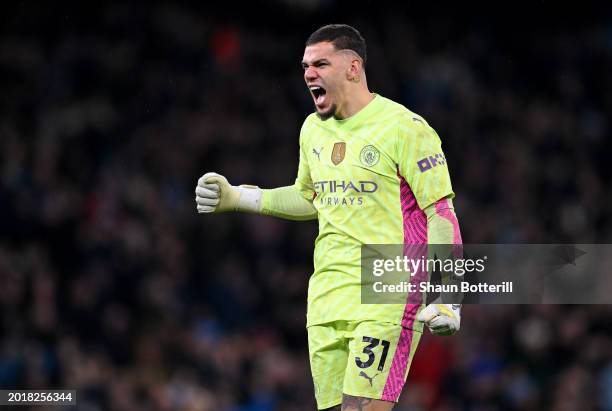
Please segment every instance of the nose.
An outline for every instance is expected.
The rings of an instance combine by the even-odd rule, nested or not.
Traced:
[[[318,77],[318,73],[315,67],[310,66],[306,68],[304,72],[304,77],[306,81],[310,81],[314,80]]]

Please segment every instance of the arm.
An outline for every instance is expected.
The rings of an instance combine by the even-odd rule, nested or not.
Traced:
[[[274,216],[286,219],[299,221],[316,219],[317,212],[312,203],[303,197],[300,191],[295,185],[266,190],[262,190],[258,187],[248,185],[232,186],[225,177],[215,173],[207,173],[198,180],[198,184],[195,191],[198,213],[218,213],[232,211],[255,213]]]
[[[457,218],[454,209],[451,198],[446,197],[436,202],[427,207],[424,211],[427,217],[427,222],[428,244],[441,244],[449,246],[447,250],[449,254],[456,251],[453,246],[462,244],[462,241]],[[417,319],[425,323],[433,334],[440,335],[451,335],[460,329],[460,318],[461,304],[443,304],[441,299],[437,298],[432,304],[427,305],[419,314]],[[453,280],[453,273],[442,273],[442,282],[447,283]]]
[[[455,245],[462,244],[462,240],[457,219],[451,198],[446,197],[426,207],[424,211],[427,217],[427,222],[428,244],[451,244]]]
[[[264,214],[291,220],[301,221],[317,219],[318,213],[312,202],[303,197],[298,187],[295,185],[266,190],[262,190],[262,206],[261,213]]]
[[[440,139],[434,129],[429,126],[425,120],[417,115],[408,115],[400,119],[398,130],[398,163],[400,175],[404,176],[414,194],[419,207],[423,210],[427,218],[427,242],[429,246],[430,253],[444,254],[449,255],[453,250],[452,244],[461,244],[461,237],[457,220],[451,200],[454,196],[450,180],[449,172]],[[432,333],[438,335],[449,335],[455,333],[460,327],[460,304],[444,304],[440,297],[419,312],[417,319],[427,325]],[[447,283],[456,278],[450,273],[442,273],[442,282]],[[435,244],[443,246],[431,247]]]

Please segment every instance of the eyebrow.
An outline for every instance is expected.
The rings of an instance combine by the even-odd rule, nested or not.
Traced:
[[[326,58],[323,58],[315,60],[310,64],[315,65],[322,63],[330,63],[330,61]],[[306,67],[309,65],[306,61],[302,61],[301,63],[302,67]]]

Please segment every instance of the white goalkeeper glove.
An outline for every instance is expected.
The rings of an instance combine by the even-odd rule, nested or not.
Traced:
[[[460,329],[460,316],[461,304],[435,304],[433,303],[426,306],[417,316],[417,320],[426,324],[432,334],[442,336],[452,335]]]
[[[237,186],[233,186],[228,182],[226,178],[216,173],[210,172],[199,178],[195,191],[196,195],[195,199],[197,206],[198,213],[218,213],[230,211],[241,211],[257,213],[261,210],[261,201],[262,191],[259,187],[246,185]]]

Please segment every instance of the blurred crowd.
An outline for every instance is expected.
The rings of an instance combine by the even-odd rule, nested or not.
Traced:
[[[400,102],[425,117],[441,136],[457,198],[455,204],[465,243],[607,243],[612,236],[610,174],[612,91],[612,20],[604,18],[543,23],[534,18],[502,24],[481,17],[466,21],[418,16],[396,5],[382,8],[366,18],[355,8],[342,13],[326,2],[297,2],[291,7],[276,1],[262,9],[262,21],[234,18],[228,11],[163,3],[137,6],[115,3],[85,11],[20,2],[3,16],[0,42],[0,388],[78,390],[78,411],[304,411],[315,409],[306,345],[305,302],[317,222],[298,223],[247,215],[204,216],[196,214],[193,191],[198,177],[208,170],[223,173],[233,184],[248,183],[268,188],[292,184],[297,168],[299,127],[313,106],[299,69],[305,38],[320,25],[340,21],[355,25],[369,42],[368,79],[371,90]],[[436,410],[612,410],[612,309],[608,306],[466,306],[461,333],[453,338],[423,337],[397,411]]]

